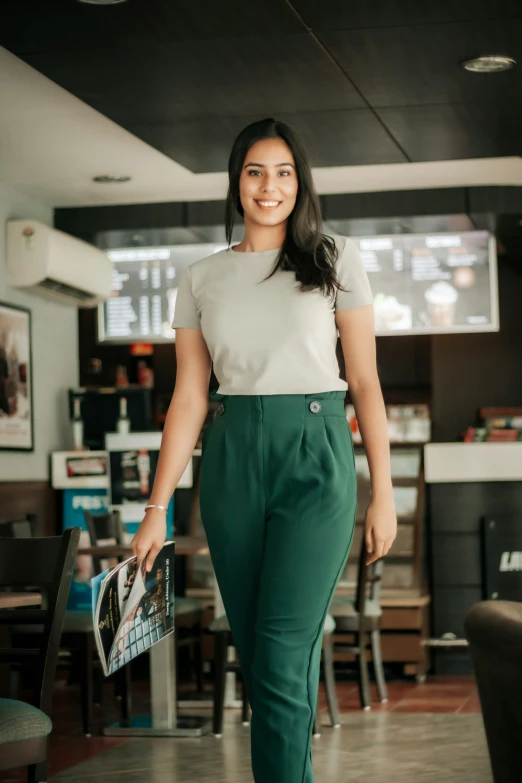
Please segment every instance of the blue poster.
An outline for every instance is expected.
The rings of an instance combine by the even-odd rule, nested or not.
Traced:
[[[90,546],[90,541],[85,522],[83,511],[87,510],[94,514],[104,513],[108,510],[109,502],[108,489],[63,489],[63,528],[80,527],[82,531],[78,548]],[[87,555],[78,555],[71,585],[67,607],[68,610],[74,610],[91,611],[92,599],[91,579],[93,575],[92,568],[92,558]]]

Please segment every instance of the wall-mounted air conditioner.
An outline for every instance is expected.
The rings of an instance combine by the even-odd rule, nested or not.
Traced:
[[[26,290],[76,307],[92,307],[109,298],[112,286],[112,263],[106,254],[93,246],[53,228],[32,220],[9,220],[7,224],[7,281],[10,286]]]

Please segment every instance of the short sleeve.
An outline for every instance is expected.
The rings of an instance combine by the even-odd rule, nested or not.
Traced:
[[[335,310],[340,311],[373,304],[373,297],[369,281],[358,249],[353,241],[347,238],[343,247],[340,251],[336,264],[336,268],[339,281],[345,290],[337,290],[335,302]]]
[[[201,329],[200,319],[195,299],[192,290],[192,278],[190,266],[182,276],[178,289],[176,298],[174,318],[172,324],[172,328],[188,328]]]

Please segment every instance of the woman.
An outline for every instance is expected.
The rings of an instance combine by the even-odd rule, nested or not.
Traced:
[[[371,471],[372,497],[366,516],[367,563],[386,555],[396,534],[385,411],[376,368],[371,290],[354,243],[341,237],[334,239],[322,235],[320,209],[308,162],[300,140],[288,125],[269,119],[247,126],[235,141],[230,158],[226,219],[227,249],[192,264],[180,282],[175,315],[177,366],[176,385],[166,422],[150,506],[132,545],[149,570],[165,538],[165,508],[191,456],[208,409],[208,386],[212,363],[220,386],[211,396],[219,401],[217,417],[204,435],[200,493],[201,513],[216,574],[237,649],[252,709],[252,765],[256,783],[313,783],[310,744],[317,693],[323,624],[331,597],[348,556],[354,530],[356,482],[351,435],[343,410],[347,383],[340,379],[336,354],[337,330],[341,338],[351,398],[355,407]],[[230,246],[236,211],[244,217],[245,236],[237,246]]]

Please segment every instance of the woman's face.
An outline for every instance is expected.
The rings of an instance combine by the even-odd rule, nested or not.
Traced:
[[[298,189],[298,183],[294,158],[289,148],[282,139],[276,138],[259,141],[252,146],[246,155],[240,178],[240,199],[245,215],[245,220],[261,226],[275,226],[287,220],[295,206]]]

